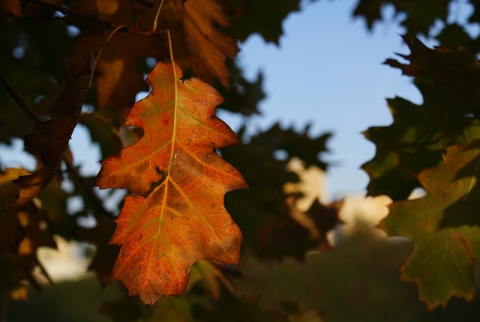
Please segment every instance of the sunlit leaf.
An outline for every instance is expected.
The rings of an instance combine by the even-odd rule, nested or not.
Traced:
[[[127,286],[130,294],[139,294],[144,302],[152,304],[162,295],[180,295],[187,285],[189,269],[194,262],[203,258],[210,258],[225,263],[234,263],[238,261],[241,233],[226,211],[223,205],[224,193],[246,186],[240,174],[217,154],[216,149],[239,142],[234,133],[214,115],[215,107],[223,101],[214,89],[197,79],[182,81],[182,71],[177,67],[159,63],[146,80],[152,87],[151,94],[133,107],[125,125],[143,128],[145,135],[139,142],[120,151],[118,155],[108,158],[104,161],[96,183],[101,188],[127,188],[131,194],[125,198],[125,204],[117,222],[117,228],[111,242],[122,246],[119,257],[114,267],[113,278],[122,280]]]

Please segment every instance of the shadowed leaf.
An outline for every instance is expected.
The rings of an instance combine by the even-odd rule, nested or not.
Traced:
[[[388,65],[401,69],[404,74],[415,77],[415,84],[423,95],[423,105],[417,105],[400,98],[389,99],[388,104],[394,119],[393,124],[387,127],[371,127],[363,134],[376,145],[376,156],[361,167],[371,176],[367,191],[371,195],[387,194],[394,200],[406,199],[413,189],[419,186],[416,176],[423,170],[437,165],[441,160],[441,156],[446,147],[457,144],[466,144],[480,135],[480,124],[478,120],[480,101],[480,92],[476,89],[480,84],[480,65],[468,50],[462,49],[453,52],[445,48],[428,49],[420,41],[404,38],[411,51],[410,55],[403,55],[410,63],[404,64],[392,59],[385,61]]]
[[[43,190],[53,177],[58,169],[74,129],[77,123],[83,103],[91,82],[93,58],[92,57],[82,61],[68,72],[67,79],[64,91],[54,104],[53,110],[59,117],[52,120],[37,122],[32,132],[25,136],[25,150],[38,157],[40,163],[39,170],[30,175],[20,177],[13,182],[18,186],[19,194],[18,198],[11,206],[19,206],[25,204],[37,195]]]

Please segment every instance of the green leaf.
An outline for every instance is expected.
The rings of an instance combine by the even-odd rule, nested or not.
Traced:
[[[420,199],[397,202],[392,205],[390,213],[381,224],[390,236],[398,235],[413,239],[415,243],[414,251],[402,268],[402,280],[418,283],[420,299],[425,302],[430,309],[440,306],[444,306],[452,296],[462,297],[468,300],[472,299],[476,291],[473,276],[473,268],[474,260],[480,259],[480,219],[478,215],[480,210],[480,187],[477,183],[480,177],[479,169],[480,161],[480,141],[476,140],[467,146],[456,146],[448,148],[442,163],[436,167],[422,172],[418,179],[428,194]]]

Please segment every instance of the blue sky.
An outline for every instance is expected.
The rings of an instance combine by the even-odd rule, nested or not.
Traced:
[[[403,44],[400,36],[403,32],[397,21],[376,25],[372,32],[367,31],[365,21],[350,17],[355,1],[318,1],[304,6],[303,12],[291,14],[284,22],[284,34],[281,38],[279,47],[264,42],[259,36],[252,36],[242,45],[239,63],[247,73],[247,77],[254,78],[260,69],[264,74],[264,89],[268,97],[259,104],[262,115],[253,120],[252,128],[264,128],[278,120],[285,126],[292,125],[299,129],[311,122],[311,134],[318,134],[329,130],[334,134],[329,143],[330,153],[323,156],[334,164],[328,170],[328,190],[330,197],[337,198],[350,193],[364,193],[369,178],[360,168],[361,164],[371,159],[375,151],[375,147],[360,134],[370,126],[389,125],[392,121],[385,99],[399,95],[421,104],[421,97],[409,78],[401,75],[400,71],[381,64],[388,58],[395,57],[395,52],[408,53],[408,48]],[[237,121],[226,116],[222,117],[235,128]],[[391,16],[388,7],[384,13]]]
[[[260,70],[264,75],[264,90],[268,97],[259,104],[262,115],[252,119],[251,130],[265,128],[278,120],[285,126],[294,125],[298,130],[311,123],[311,135],[330,131],[334,134],[329,143],[330,153],[323,157],[332,164],[327,173],[328,189],[330,198],[340,198],[349,193],[364,193],[369,178],[360,168],[361,164],[371,159],[375,152],[374,146],[362,136],[361,132],[372,126],[388,126],[392,121],[385,99],[400,96],[420,104],[422,99],[409,77],[401,76],[401,72],[382,64],[387,58],[395,57],[395,53],[409,53],[408,48],[403,44],[400,35],[404,33],[397,20],[379,24],[371,32],[367,31],[365,21],[350,17],[356,1],[304,1],[302,12],[291,14],[283,23],[284,33],[280,40],[280,45],[266,44],[260,36],[251,36],[241,47],[238,63],[246,72],[247,78],[255,79]],[[96,175],[100,167],[98,148],[92,146],[86,130],[79,125],[72,138],[71,145],[77,165],[83,165],[82,174]],[[18,153],[8,153],[9,149],[2,149],[2,161],[8,166],[28,165],[32,169],[34,162],[24,154],[19,158]],[[236,130],[240,122],[239,118],[221,112],[220,116]],[[387,17],[393,14],[388,6],[383,12]],[[15,146],[17,152],[24,148],[19,140]]]

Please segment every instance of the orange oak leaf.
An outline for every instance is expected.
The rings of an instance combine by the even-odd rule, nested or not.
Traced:
[[[208,258],[227,264],[238,263],[242,234],[227,212],[223,204],[225,192],[247,187],[240,173],[217,154],[216,149],[237,143],[238,139],[233,131],[223,122],[215,116],[215,108],[224,100],[216,90],[198,79],[182,80],[182,71],[175,65],[159,63],[146,79],[153,89],[148,96],[134,105],[124,126],[144,128],[144,136],[138,143],[123,149],[119,153],[104,160],[96,184],[101,188],[127,188],[131,194],[126,196],[124,206],[117,220],[117,228],[110,242],[121,246],[120,253],[113,269],[112,278],[124,281],[131,295],[138,294],[144,303],[153,304],[162,295],[179,295],[186,289],[190,268],[198,259]]]

